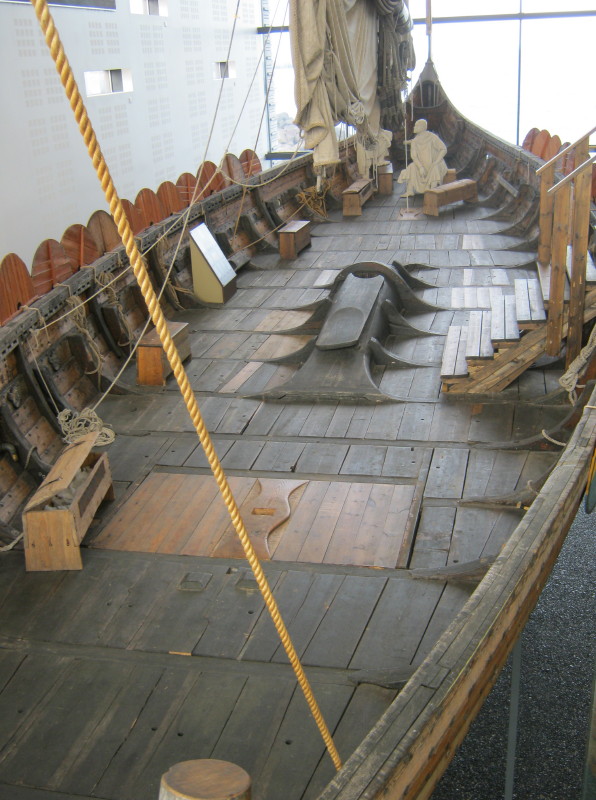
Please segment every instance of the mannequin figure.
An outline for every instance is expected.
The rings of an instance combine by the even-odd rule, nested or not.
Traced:
[[[403,196],[410,197],[416,194],[420,194],[441,184],[446,173],[447,169],[444,159],[447,149],[445,145],[437,135],[427,130],[427,121],[419,118],[414,125],[414,139],[404,141],[410,145],[411,162],[399,175],[399,182],[407,182],[406,191]]]

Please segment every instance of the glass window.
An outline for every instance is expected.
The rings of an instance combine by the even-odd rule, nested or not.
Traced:
[[[574,141],[594,126],[596,105],[594,98],[594,90],[589,81],[589,61],[596,33],[596,17],[524,21],[522,26],[521,98],[520,129],[521,141],[530,128],[548,129],[551,135],[559,135],[562,141]]]
[[[475,0],[432,0],[432,17],[474,16],[513,13],[518,13],[520,9],[519,0],[483,0],[479,2]],[[409,6],[412,17],[418,19],[426,16],[426,0],[410,0]]]
[[[85,71],[84,76],[85,86],[87,97],[124,92],[129,92],[133,89],[131,72],[127,69],[113,69],[111,70],[103,70]]]

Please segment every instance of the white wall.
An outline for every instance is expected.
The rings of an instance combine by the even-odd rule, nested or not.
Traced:
[[[86,106],[120,196],[132,201],[144,186],[156,190],[163,180],[175,181],[182,172],[195,172],[205,158],[218,162],[226,149],[238,156],[247,146],[262,154],[267,147],[264,128],[259,143],[256,139],[264,100],[262,69],[258,73],[236,133],[229,141],[258,61],[263,39],[254,32],[260,21],[260,0],[242,0],[230,60],[236,63],[236,79],[226,79],[210,148],[206,149],[221,82],[213,78],[214,62],[226,60],[236,0],[168,0],[168,17],[130,14],[129,0],[117,0],[116,12],[52,6],[51,11],[81,92],[85,96],[84,71],[126,68],[132,72],[133,92],[85,98]],[[31,5],[0,1],[0,138],[2,195],[0,201],[0,260],[7,252],[16,252],[29,266],[37,245],[46,238],[60,239],[65,228],[74,223],[85,224],[96,208],[108,209]]]

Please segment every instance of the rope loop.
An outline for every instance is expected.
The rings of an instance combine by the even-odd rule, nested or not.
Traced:
[[[70,409],[64,409],[58,413],[57,418],[63,434],[63,440],[69,444],[75,443],[88,433],[98,431],[99,435],[96,441],[96,446],[102,446],[110,444],[115,440],[115,433],[110,426],[104,423],[94,410],[85,407],[81,412],[75,412]]]

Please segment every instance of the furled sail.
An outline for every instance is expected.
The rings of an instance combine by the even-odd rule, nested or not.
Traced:
[[[296,123],[302,130],[306,148],[314,150],[314,165],[318,168],[337,163],[339,156],[335,125],[343,121],[355,127],[357,135],[360,174],[367,174],[369,166],[381,162],[389,147],[391,135],[383,126],[396,128],[402,120],[401,93],[406,84],[407,73],[415,64],[410,32],[412,24],[405,0],[290,0],[290,29],[295,76],[295,90],[297,109]]]

